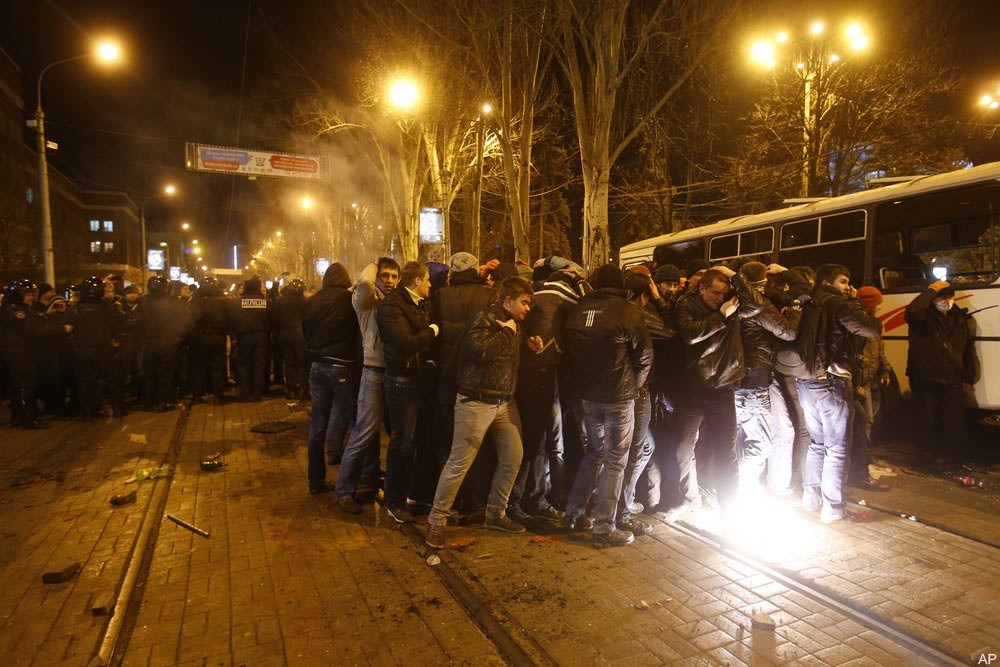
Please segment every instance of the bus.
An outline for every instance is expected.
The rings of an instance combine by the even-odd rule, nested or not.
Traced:
[[[746,215],[641,241],[622,247],[619,254],[622,268],[648,261],[684,267],[689,260],[700,258],[714,264],[749,261],[776,262],[786,267],[839,263],[851,268],[853,285],[875,285],[885,294],[880,317],[883,323],[886,354],[904,392],[909,389],[905,372],[909,331],[903,316],[906,305],[930,283],[941,278],[955,286],[957,304],[968,309],[976,321],[975,341],[980,367],[972,398],[975,407],[987,410],[1000,410],[1000,165],[1000,161],[942,174],[916,177],[903,182],[836,197],[825,198],[760,214]]]

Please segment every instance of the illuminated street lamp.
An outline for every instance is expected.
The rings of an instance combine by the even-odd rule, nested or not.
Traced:
[[[405,111],[412,110],[418,104],[420,96],[418,84],[411,79],[403,78],[399,78],[390,82],[388,90],[388,98],[389,104],[397,109]]]
[[[181,226],[182,230],[186,231],[190,229],[190,225],[188,222],[184,222]]]
[[[795,62],[794,68],[803,82],[803,100],[802,111],[803,123],[801,176],[799,196],[808,198],[811,182],[812,159],[809,139],[814,135],[816,121],[822,110],[814,110],[814,88],[818,87],[828,72],[844,60],[843,54],[829,50],[836,44],[856,52],[865,51],[871,44],[863,26],[856,22],[848,24],[843,31],[843,37],[825,36],[827,25],[822,21],[816,20],[808,27],[808,36],[796,42],[802,50]],[[790,38],[787,32],[781,31],[772,39],[759,40],[752,43],[749,51],[750,61],[771,70],[776,67],[781,46],[789,42]]]
[[[313,206],[313,200],[308,196],[304,196],[300,203],[303,209],[308,210]]]
[[[283,234],[281,230],[277,230],[279,231],[276,231],[275,235],[280,238]]]
[[[147,203],[155,199],[163,197],[173,197],[177,192],[177,188],[172,184],[167,184],[161,192],[150,195],[145,198],[140,205],[140,217],[141,237],[140,241],[142,257],[141,258],[141,269],[143,280],[143,286],[147,284],[148,259],[146,233],[146,224],[144,211]]]
[[[486,130],[486,117],[490,115],[493,109],[491,103],[487,102],[481,105],[480,114],[477,118],[476,137],[476,164],[477,174],[475,184],[473,204],[474,216],[472,227],[472,244],[473,251],[478,257],[480,242],[481,199],[482,191],[482,184],[484,165],[484,154]]]
[[[989,110],[995,110],[1000,109],[1000,88],[998,88],[996,95],[989,94],[985,94],[981,96],[978,103],[980,107]]]
[[[42,250],[45,281],[50,284],[55,284],[54,253],[46,150],[47,146],[44,127],[44,114],[42,102],[42,87],[44,75],[52,68],[62,64],[93,58],[103,64],[113,64],[121,61],[121,49],[118,44],[107,40],[96,42],[92,53],[59,60],[51,63],[42,69],[37,82],[37,103],[35,125],[38,141],[39,181],[39,192],[41,208],[42,238]]]
[[[198,239],[193,239],[192,241],[192,245],[198,245],[199,242]]]

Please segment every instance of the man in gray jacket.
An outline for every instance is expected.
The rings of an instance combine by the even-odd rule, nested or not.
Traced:
[[[380,427],[386,415],[384,376],[385,368],[382,343],[377,324],[377,310],[385,296],[395,289],[399,280],[399,265],[393,258],[383,257],[364,268],[353,289],[352,304],[357,316],[361,333],[364,359],[358,399],[357,421],[342,455],[336,486],[338,507],[349,514],[361,513],[360,503],[374,502],[376,493],[380,448]]]

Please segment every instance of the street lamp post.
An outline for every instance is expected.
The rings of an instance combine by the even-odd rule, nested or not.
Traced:
[[[147,197],[142,201],[140,208],[141,248],[141,256],[140,260],[141,266],[142,282],[144,289],[148,281],[148,253],[146,235],[145,207],[148,202],[163,196],[171,196],[175,194],[176,190],[175,186],[171,184],[164,187],[163,192],[154,194]]]
[[[492,113],[492,107],[488,102],[481,106],[481,114],[477,117],[476,152],[477,174],[475,184],[473,208],[474,216],[471,233],[470,244],[472,254],[478,257],[480,248],[481,210],[482,183],[484,167],[485,131],[485,117]]]
[[[820,20],[810,24],[807,50],[802,60],[795,65],[803,85],[802,128],[802,162],[800,170],[799,197],[808,197],[815,177],[815,158],[812,145],[818,136],[818,122],[823,109],[814,109],[814,105],[820,102],[822,97],[821,88],[824,75],[842,60],[839,54],[817,46],[826,31],[826,24]],[[789,41],[789,33],[781,31],[771,40],[764,40],[753,43],[750,52],[751,60],[771,70],[777,65],[777,49]],[[869,47],[869,39],[860,24],[852,23],[844,29],[845,45],[854,51],[863,51]]]
[[[41,211],[43,269],[45,282],[55,286],[54,244],[51,215],[46,149],[47,145],[44,126],[44,114],[42,100],[42,85],[45,74],[51,69],[57,66],[90,58],[92,54],[86,54],[56,61],[43,68],[38,77],[36,89],[36,99],[37,103],[35,120],[38,146],[39,176],[39,192]],[[117,62],[121,56],[119,46],[110,42],[103,42],[97,45],[96,54],[99,60],[108,63]]]

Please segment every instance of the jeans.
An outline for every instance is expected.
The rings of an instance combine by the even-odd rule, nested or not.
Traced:
[[[421,393],[416,380],[409,378],[395,378],[386,376],[385,380],[386,396],[389,414],[390,437],[386,460],[385,485],[385,497],[387,508],[405,507],[414,463],[414,438],[420,411]]]
[[[342,442],[349,426],[354,426],[357,406],[355,396],[353,368],[314,360],[311,366],[309,376],[312,408],[308,440],[308,479],[310,488],[316,490],[321,489],[325,485],[326,471],[326,454],[330,448],[330,443]]]
[[[676,412],[678,445],[677,456],[681,491],[686,505],[696,507],[701,506],[701,493],[698,481],[697,463],[695,454],[696,444],[701,443],[703,449],[698,455],[713,459],[718,500],[724,520],[733,509],[739,480],[736,452],[737,425],[734,393],[733,389],[702,389],[697,391],[691,391],[680,397]]]
[[[584,514],[591,496],[596,495],[593,510],[594,534],[606,534],[615,531],[617,508],[622,489],[625,469],[634,431],[635,401],[631,400],[614,403],[599,403],[582,400],[583,422],[586,438],[586,450],[569,495],[566,508],[566,516],[575,520]]]
[[[433,507],[428,519],[429,525],[444,526],[464,478],[474,461],[487,434],[492,438],[496,446],[498,461],[492,480],[487,507],[487,514],[503,515],[508,505],[508,499],[522,460],[523,452],[520,431],[520,421],[516,403],[510,401],[499,405],[472,400],[459,395],[456,400],[455,411],[454,434],[450,453],[440,476],[435,494]]]
[[[771,410],[771,448],[767,463],[767,491],[776,495],[791,495],[794,475],[793,468],[793,446],[795,434],[791,414],[778,379],[774,378],[768,387]]]
[[[561,410],[554,371],[546,373],[540,373],[529,378],[522,377],[518,387],[516,399],[521,418],[524,453],[521,466],[509,499],[510,506],[518,505],[526,512],[550,509],[551,505],[546,496],[549,490],[547,471],[551,470],[553,486],[562,482]]]
[[[810,435],[810,444],[807,456],[803,482],[803,507],[809,510],[820,510],[822,519],[835,520],[843,518],[845,505],[842,491],[852,422],[853,392],[849,380],[833,376],[825,379],[807,380],[798,380],[799,396]]]
[[[776,379],[786,407],[792,430],[791,443],[792,478],[789,486],[793,487],[800,483],[804,477],[805,463],[810,441],[810,435],[806,424],[804,412],[800,401],[797,381],[795,377],[778,374]]]
[[[356,421],[349,440],[344,450],[336,484],[336,494],[338,498],[350,496],[359,488],[368,489],[375,489],[377,484],[380,448],[380,428],[387,414],[384,384],[384,370],[364,366],[362,373],[358,398]]]
[[[740,489],[746,493],[754,493],[760,490],[760,480],[765,468],[772,444],[771,405],[768,387],[740,388],[735,391],[735,406],[738,426],[737,435],[737,447],[739,466]]]
[[[646,468],[646,486],[639,485],[645,493],[641,498],[648,507],[671,507],[681,503],[678,492],[678,472],[676,458],[676,428],[674,415],[675,411],[674,392],[668,393],[660,388],[651,392],[651,419],[649,429],[654,446],[652,458]]]
[[[623,488],[619,503],[618,514],[622,520],[629,520],[632,515],[628,508],[636,499],[636,490],[639,480],[653,456],[654,444],[650,431],[650,425],[652,408],[649,390],[643,388],[634,402],[634,427],[623,480]]]

